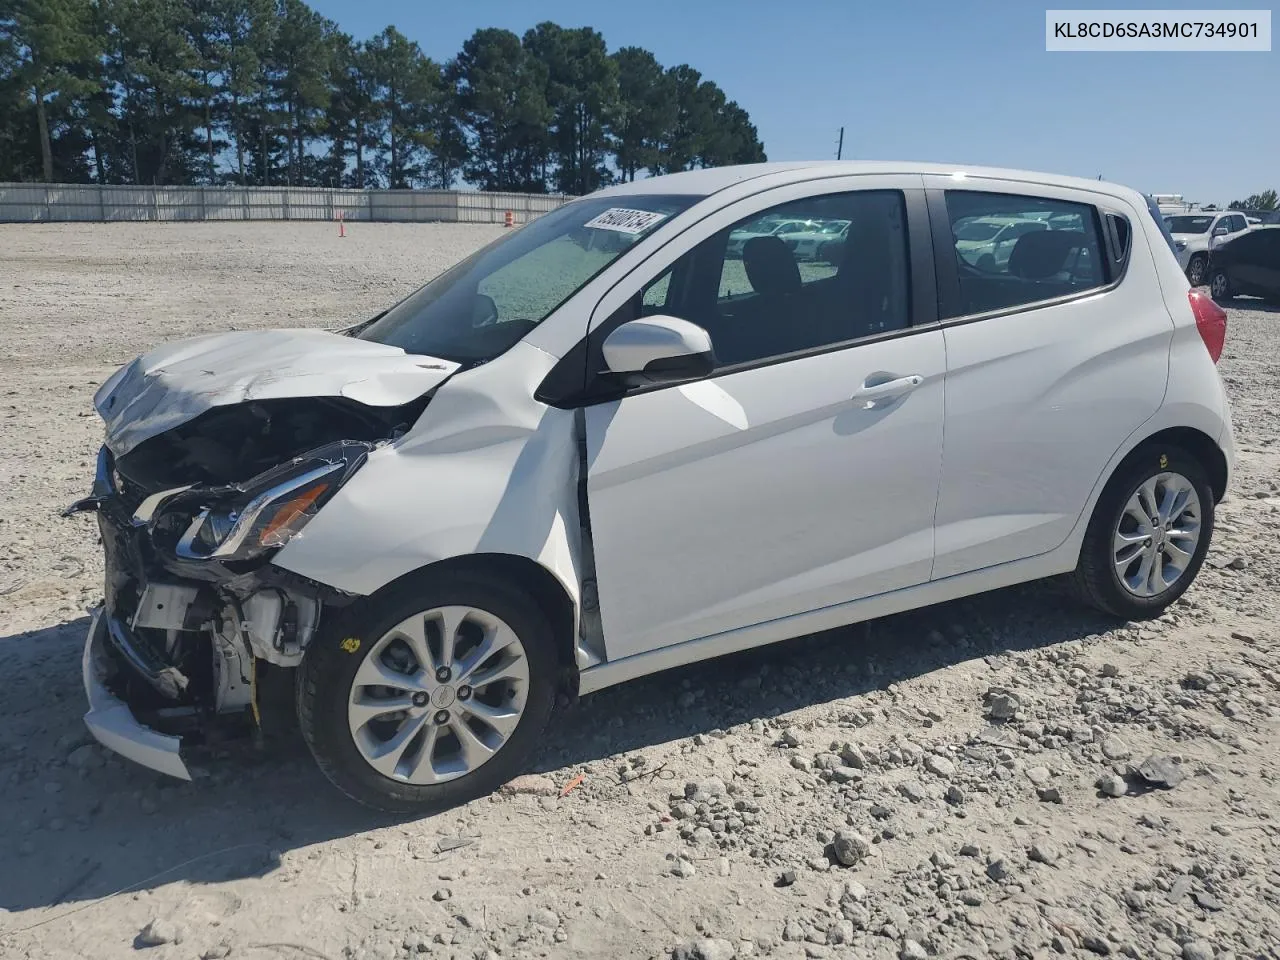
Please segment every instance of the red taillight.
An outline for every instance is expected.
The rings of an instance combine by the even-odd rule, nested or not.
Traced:
[[[1200,290],[1194,289],[1188,292],[1188,297],[1200,335],[1214,363],[1218,362],[1223,350],[1226,336],[1227,316],[1225,312],[1211,297]]]

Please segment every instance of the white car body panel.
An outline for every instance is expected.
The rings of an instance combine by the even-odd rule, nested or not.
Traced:
[[[402,349],[322,331],[281,329],[236,332],[192,338],[158,347],[117,370],[96,392],[93,403],[106,425],[106,444],[116,456],[122,456],[147,439],[186,423],[213,408],[249,401],[298,397],[343,396],[369,406],[400,406],[423,395],[458,369],[456,363],[406,353]]]
[[[577,606],[579,591],[579,527],[576,494],[577,459],[571,412],[552,409],[532,398],[555,359],[526,343],[519,343],[496,360],[456,375],[435,393],[425,413],[403,438],[370,454],[369,461],[273,560],[276,565],[353,594],[368,594],[406,574],[438,561],[473,554],[503,554],[533,559],[554,575]]]
[[[588,494],[606,648],[611,659],[922,582],[929,578],[933,552],[933,515],[942,445],[944,352],[941,332],[932,331],[636,395],[587,409]],[[866,378],[878,373],[923,378],[912,392],[868,406],[855,393]]]
[[[941,578],[1046,552],[1062,543],[1076,522],[1087,495],[1105,464],[1130,434],[1154,414],[1164,397],[1172,324],[1143,235],[1135,235],[1127,273],[1120,285],[1061,303],[1024,307],[975,321],[944,325],[947,352],[946,441],[937,516],[937,552],[933,577]],[[1140,211],[1102,196],[1090,197],[1045,186],[1035,194],[1050,199],[1100,202],[1136,222]],[[1009,185],[968,177],[965,191],[1009,191]],[[944,190],[954,182],[927,176],[927,185]]]

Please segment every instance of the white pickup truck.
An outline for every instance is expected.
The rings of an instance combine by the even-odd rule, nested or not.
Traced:
[[[1220,243],[1233,238],[1251,228],[1243,212],[1235,211],[1206,211],[1193,213],[1168,215],[1163,218],[1174,240],[1179,262],[1192,285],[1199,286],[1207,280],[1206,269],[1210,251]]]

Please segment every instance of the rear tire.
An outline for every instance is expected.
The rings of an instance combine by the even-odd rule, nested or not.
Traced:
[[[1217,268],[1212,273],[1210,279],[1210,290],[1212,298],[1217,302],[1230,302],[1235,296],[1229,275],[1223,268]]]
[[[448,809],[490,793],[522,771],[539,743],[555,702],[559,668],[550,623],[532,597],[505,580],[475,573],[446,572],[409,579],[353,604],[312,643],[298,671],[297,708],[302,734],[324,775],[349,797],[371,808],[394,813],[424,814]],[[451,637],[447,655],[440,648],[445,636]],[[492,642],[492,655],[482,652],[484,642]]]
[[[1151,444],[1140,448],[1123,463],[1102,493],[1089,523],[1073,580],[1078,596],[1092,607],[1125,620],[1142,620],[1157,617],[1184,593],[1197,575],[1208,549],[1214,526],[1214,493],[1203,466],[1184,449],[1166,444]],[[1194,544],[1187,532],[1195,528]],[[1146,523],[1154,512],[1157,522]]]
[[[1207,258],[1204,254],[1196,254],[1190,259],[1187,270],[1187,277],[1192,286],[1199,286],[1204,283]]]

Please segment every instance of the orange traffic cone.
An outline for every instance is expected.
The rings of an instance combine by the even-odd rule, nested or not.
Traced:
[[[512,211],[506,210],[504,218],[504,227],[509,228],[514,226],[514,216]]]
[[[339,224],[339,237],[345,237],[345,233],[344,212],[340,211],[337,216]]]

